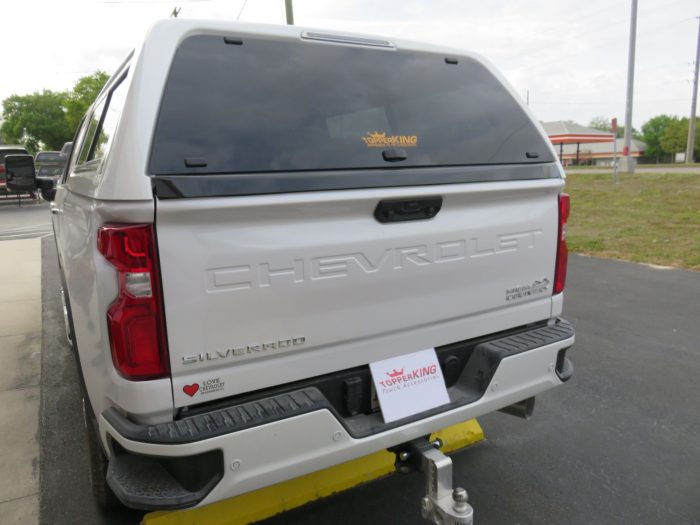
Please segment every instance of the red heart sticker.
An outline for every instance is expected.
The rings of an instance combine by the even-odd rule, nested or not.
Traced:
[[[195,393],[197,393],[199,389],[199,384],[195,383],[190,385],[185,385],[183,388],[184,393],[191,397],[195,395]]]

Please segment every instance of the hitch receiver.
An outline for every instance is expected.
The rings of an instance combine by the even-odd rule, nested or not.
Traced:
[[[459,487],[453,489],[452,460],[438,449],[443,445],[440,439],[430,442],[423,438],[409,442],[409,448],[398,454],[398,462],[404,463],[410,461],[424,473],[426,482],[426,494],[421,501],[421,515],[427,520],[439,525],[473,525],[474,510],[469,504],[466,489]]]

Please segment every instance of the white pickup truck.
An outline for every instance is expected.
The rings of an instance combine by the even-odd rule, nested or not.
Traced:
[[[565,354],[575,341],[572,327],[561,317],[567,262],[565,230],[569,206],[562,169],[541,127],[499,73],[484,59],[466,52],[403,41],[284,27],[190,20],[159,21],[104,87],[76,134],[73,152],[52,204],[68,330],[84,380],[86,426],[92,447],[93,483],[99,501],[144,509],[169,509],[208,504],[411,441],[448,426],[501,409],[528,413],[535,395],[566,382],[574,371]],[[378,403],[369,364],[433,348],[450,401],[388,423]]]

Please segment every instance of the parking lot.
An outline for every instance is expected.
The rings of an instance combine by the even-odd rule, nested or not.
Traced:
[[[681,524],[700,523],[700,381],[700,273],[654,267],[572,255],[564,316],[576,327],[577,341],[571,356],[577,370],[571,382],[540,397],[530,422],[498,413],[479,419],[487,439],[455,455],[455,482],[466,487],[480,524],[580,523]],[[39,520],[47,524],[138,523],[144,513],[125,510],[102,513],[90,497],[86,451],[82,433],[76,370],[65,339],[58,295],[59,282],[53,240],[48,235],[41,240],[41,355],[38,474]],[[420,523],[419,500],[423,490],[423,477],[393,475],[267,520],[268,524],[367,523]],[[3,223],[5,240],[47,235],[48,215],[44,206],[27,211],[2,214],[14,217]],[[13,447],[2,454],[13,455]],[[20,523],[31,523],[31,515]],[[31,351],[17,347],[16,352]]]

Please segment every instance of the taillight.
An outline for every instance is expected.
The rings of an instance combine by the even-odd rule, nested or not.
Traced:
[[[568,194],[564,193],[559,195],[559,218],[557,248],[553,294],[561,293],[565,287],[568,259],[568,250],[566,242],[566,225],[568,220],[570,209],[570,198]]]
[[[107,317],[113,363],[120,375],[130,380],[156,379],[167,376],[169,370],[162,298],[158,263],[153,226],[149,224],[130,225],[126,224],[106,224],[98,230],[97,246],[100,252],[117,270],[119,290],[117,297],[108,310]]]

